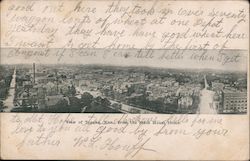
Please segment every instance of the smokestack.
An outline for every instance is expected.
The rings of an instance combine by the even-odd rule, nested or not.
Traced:
[[[35,85],[35,63],[33,63],[33,85]]]
[[[56,78],[56,87],[57,95],[59,93],[58,82],[58,76],[57,69],[55,70]]]

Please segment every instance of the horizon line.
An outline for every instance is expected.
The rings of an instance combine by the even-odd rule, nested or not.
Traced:
[[[99,66],[114,67],[131,68],[151,68],[155,69],[178,70],[191,70],[210,71],[208,70],[213,71],[230,72],[235,72],[248,73],[248,71],[246,70],[227,70],[226,68],[224,69],[206,68],[196,68],[178,67],[179,68],[173,67],[163,67],[151,66],[141,65],[143,66],[137,65],[122,65],[104,64],[101,63],[97,64],[93,63],[89,64],[82,64],[64,63],[66,62],[62,63],[51,64],[47,63],[37,63],[34,62],[30,63],[26,63],[8,64],[7,63],[1,64],[0,62],[0,66],[3,65],[8,65],[12,66],[21,65],[31,65],[35,63],[37,65],[54,66],[60,65],[73,66]]]

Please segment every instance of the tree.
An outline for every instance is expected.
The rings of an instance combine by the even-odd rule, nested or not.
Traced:
[[[1,112],[4,106],[2,101],[0,101],[0,110]]]
[[[102,106],[106,106],[107,107],[111,105],[111,103],[107,98],[103,98],[105,99],[102,99],[101,104]]]
[[[70,110],[69,108],[70,112],[81,112],[82,111],[82,107],[83,107],[81,103],[81,100],[76,97],[69,97],[70,103]]]
[[[63,99],[59,101],[58,101],[55,106],[51,108],[52,112],[69,112],[68,101],[64,99]]]
[[[70,93],[73,97],[76,93],[76,90],[74,86],[72,85],[70,89]]]
[[[102,97],[99,96],[95,98],[95,101],[100,104],[102,103]]]
[[[81,96],[81,102],[82,106],[90,106],[91,102],[93,101],[93,97],[90,93],[86,92],[84,92]]]

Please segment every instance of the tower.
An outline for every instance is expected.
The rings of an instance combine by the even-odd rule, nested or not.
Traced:
[[[33,63],[33,85],[35,85],[35,63]]]

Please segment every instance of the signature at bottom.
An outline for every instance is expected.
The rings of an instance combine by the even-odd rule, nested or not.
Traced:
[[[100,148],[102,150],[120,150],[126,151],[125,156],[126,158],[131,157],[129,158],[133,158],[141,151],[146,151],[157,152],[153,149],[146,148],[146,145],[150,140],[152,138],[148,137],[150,138],[138,140],[135,144],[121,144],[121,141],[120,143],[119,138],[111,139],[113,138],[108,138]]]

